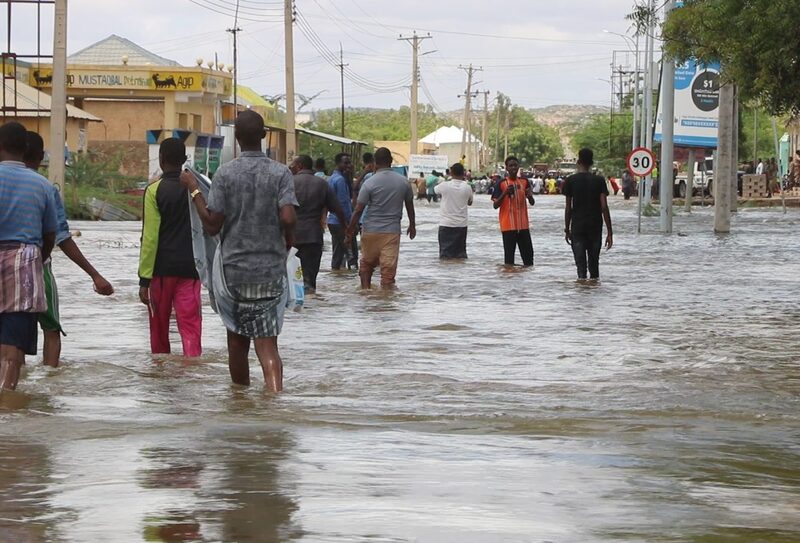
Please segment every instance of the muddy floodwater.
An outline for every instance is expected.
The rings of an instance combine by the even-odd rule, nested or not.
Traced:
[[[75,223],[81,248],[118,289],[108,300],[93,294],[88,278],[60,253],[54,256],[66,332],[62,367],[51,371],[30,357],[17,393],[3,395],[0,410],[0,542],[224,541],[229,542],[783,542],[800,541],[800,211],[743,210],[734,218],[732,236],[714,236],[710,208],[675,216],[676,235],[657,235],[657,218],[644,219],[645,234],[637,236],[634,204],[613,199],[616,246],[602,257],[600,286],[576,285],[571,254],[563,239],[563,199],[540,196],[532,215],[536,268],[504,271],[496,214],[486,196],[478,196],[470,218],[467,263],[443,263],[437,259],[437,206],[419,205],[418,238],[402,242],[398,292],[360,294],[355,275],[321,272],[319,292],[302,314],[289,314],[279,343],[285,359],[286,390],[278,397],[265,393],[260,369],[252,362],[253,386],[246,390],[229,385],[223,325],[207,306],[204,315],[204,356],[198,360],[150,357],[146,308],[137,302],[138,223]],[[172,348],[181,351],[176,330]]]

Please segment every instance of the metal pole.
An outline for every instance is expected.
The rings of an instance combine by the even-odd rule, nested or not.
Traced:
[[[637,34],[635,44],[635,56],[636,54],[635,64],[633,106],[633,114],[632,141],[631,148],[634,149],[638,147],[638,141],[639,143],[637,125],[639,114],[639,72],[640,68],[639,59],[639,37]]]
[[[653,114],[653,86],[654,64],[654,51],[655,45],[654,40],[654,36],[656,29],[655,21],[651,21],[651,25],[649,26],[647,40],[648,44],[647,57],[648,69],[647,74],[645,104],[646,110],[646,127],[645,125],[646,142],[645,146],[652,151],[653,147],[653,132],[652,128]],[[645,180],[645,202],[649,204],[651,199],[651,176],[647,176]],[[655,13],[655,0],[650,0],[650,9],[651,13]]]
[[[55,0],[54,11],[54,37],[51,109],[50,124],[51,124],[49,152],[50,158],[48,170],[50,181],[58,186],[59,190],[63,195],[65,172],[65,152],[67,104],[67,76],[66,72],[67,56],[67,0]]]
[[[463,123],[461,147],[461,156],[466,157],[467,133],[469,123],[470,105],[473,70],[472,64],[470,64],[467,70],[468,79],[467,80],[467,85],[465,95],[465,103],[463,119]]]
[[[662,52],[662,86],[663,90],[661,163],[660,174],[660,224],[662,233],[671,234],[673,229],[672,207],[674,192],[673,163],[674,155],[674,106],[675,96],[674,92],[675,64],[673,59],[665,58]],[[674,5],[674,0],[669,0],[664,8],[665,20],[669,17]]]
[[[297,152],[296,129],[295,106],[294,66],[293,53],[293,23],[294,19],[293,6],[293,0],[284,0],[285,51],[286,118],[286,159],[288,163],[293,159]]]
[[[694,148],[688,149],[687,171],[687,175],[685,199],[685,211],[690,214],[693,201],[693,190],[694,170],[696,162],[696,152]]]

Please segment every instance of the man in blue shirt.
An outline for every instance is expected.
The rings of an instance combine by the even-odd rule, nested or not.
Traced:
[[[55,244],[57,225],[56,208],[50,182],[24,165],[23,158],[27,145],[27,131],[20,123],[10,122],[0,127],[0,230],[0,387],[12,390],[16,388],[25,354],[35,354],[37,338],[37,314],[46,310],[43,276],[43,261],[48,258]]]
[[[52,367],[58,367],[60,362],[62,329],[60,319],[58,290],[50,258],[44,264],[44,279],[47,301],[47,311],[39,315],[39,323],[43,331],[44,340],[43,355],[43,364]],[[65,255],[89,275],[93,282],[94,289],[99,295],[108,296],[113,294],[114,290],[112,286],[92,265],[83,254],[71,235],[65,209],[57,185],[51,185],[56,208],[57,223],[56,244]],[[35,132],[27,131],[27,148],[23,158],[26,166],[33,171],[37,172],[44,157],[44,142],[40,135]]]
[[[349,245],[345,243],[345,236],[347,224],[341,224],[335,214],[331,212],[328,216],[327,222],[332,241],[332,248],[331,269],[336,270],[343,269],[346,263],[349,269],[358,267],[357,241],[354,237]],[[329,185],[340,204],[346,220],[350,221],[352,214],[352,189],[351,180],[353,166],[350,154],[340,153],[335,156],[336,168],[328,180]]]

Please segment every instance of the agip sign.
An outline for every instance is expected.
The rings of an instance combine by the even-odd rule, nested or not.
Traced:
[[[227,78],[206,74],[200,71],[174,71],[155,68],[150,70],[122,69],[113,70],[93,69],[68,69],[66,78],[68,89],[73,90],[128,90],[151,91],[197,92],[208,92],[216,94],[224,94],[226,90],[231,88]],[[52,68],[30,70],[29,85],[38,88],[47,88],[52,86]]]

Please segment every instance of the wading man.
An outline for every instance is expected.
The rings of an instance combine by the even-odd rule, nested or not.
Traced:
[[[341,223],[336,215],[331,211],[328,216],[328,227],[331,235],[332,247],[331,269],[336,270],[343,269],[346,264],[348,268],[357,268],[357,254],[352,247],[358,243],[354,238],[351,242],[345,243],[345,237],[347,226],[352,216],[352,187],[349,180],[352,175],[353,167],[351,157],[344,153],[340,153],[335,156],[336,168],[328,180],[329,186],[338,200],[347,222]]]
[[[48,366],[55,367],[59,365],[62,345],[61,338],[63,331],[60,320],[58,289],[52,270],[51,258],[44,262],[44,280],[47,302],[47,311],[39,315],[39,323],[43,331],[44,340],[43,353],[43,363]],[[65,209],[57,185],[51,185],[57,216],[57,230],[55,243],[67,257],[80,267],[92,280],[96,292],[101,295],[108,296],[114,293],[113,287],[91,264],[83,254],[71,235]],[[37,172],[44,157],[44,142],[40,135],[34,132],[27,131],[27,147],[24,157],[25,166]]]
[[[473,202],[473,193],[472,189],[465,179],[465,173],[463,165],[456,162],[450,169],[452,179],[435,186],[435,193],[441,197],[440,217],[438,234],[440,259],[467,259],[466,245],[468,221],[468,208]]]
[[[212,236],[220,234],[212,272],[216,309],[227,329],[229,367],[233,382],[242,385],[250,385],[248,355],[252,339],[263,371],[266,385],[270,391],[279,392],[283,387],[283,364],[279,354],[277,338],[281,331],[288,292],[286,270],[287,248],[293,246],[293,233],[296,221],[295,207],[297,203],[292,175],[288,167],[268,158],[261,149],[261,141],[266,135],[263,118],[252,110],[241,112],[235,121],[235,136],[242,151],[240,157],[222,166],[215,174],[207,203],[199,189],[195,176],[189,172],[181,174],[181,182],[189,191],[206,233]]]
[[[359,194],[357,206],[349,225],[347,233],[348,240],[354,236],[358,228],[359,220],[365,208],[369,205],[369,212],[363,224],[361,265],[359,271],[362,289],[371,289],[371,279],[376,267],[380,266],[381,286],[384,290],[394,288],[399,255],[402,216],[404,205],[409,219],[408,236],[412,240],[416,237],[415,214],[411,185],[405,177],[391,170],[392,158],[391,152],[386,148],[379,148],[374,155],[377,172],[364,183]]]
[[[318,277],[323,249],[323,233],[321,218],[326,209],[330,210],[337,218],[341,224],[347,224],[341,205],[325,180],[313,174],[311,157],[307,155],[299,155],[294,160],[290,168],[294,174],[294,189],[299,206],[297,210],[297,222],[294,238],[294,247],[298,250],[297,255],[300,259],[303,273],[305,291],[310,294],[316,292]]]
[[[578,172],[566,179],[563,192],[566,198],[565,211],[565,239],[572,247],[579,280],[587,280],[587,271],[591,280],[597,280],[599,276],[599,258],[602,246],[602,229],[604,220],[607,232],[605,247],[611,249],[613,242],[612,224],[607,202],[608,190],[604,178],[590,172],[593,162],[593,151],[588,148],[580,149],[577,166]]]
[[[148,307],[149,314],[151,353],[156,354],[167,354],[171,352],[169,337],[170,320],[174,309],[178,330],[181,337],[184,357],[201,357],[202,313],[200,293],[201,285],[194,261],[189,207],[185,190],[180,183],[181,169],[186,160],[186,150],[183,142],[176,138],[169,138],[160,143],[159,160],[162,176],[159,180],[149,185],[145,191],[139,270],[140,301]]]
[[[20,123],[10,122],[0,127],[0,215],[0,389],[16,389],[25,354],[35,355],[37,348],[37,325],[38,313],[44,312],[47,308],[43,275],[43,261],[48,259],[55,244],[57,225],[56,207],[51,186],[48,180],[26,167],[23,160],[27,144],[27,131]]]
[[[533,206],[535,202],[532,189],[527,179],[518,177],[519,163],[517,157],[511,156],[506,159],[505,163],[507,174],[506,178],[495,185],[492,197],[494,208],[499,210],[499,219],[504,249],[504,261],[507,266],[513,266],[515,262],[515,255],[518,246],[524,266],[533,266],[534,260],[534,251],[529,227],[528,210],[527,204]]]

